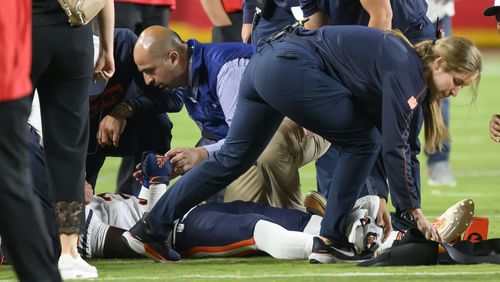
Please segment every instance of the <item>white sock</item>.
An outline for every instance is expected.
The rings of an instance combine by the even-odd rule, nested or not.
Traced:
[[[309,221],[303,231],[303,233],[310,234],[315,236],[319,236],[321,226],[321,222],[323,218],[323,217],[315,215],[312,215]]]
[[[141,190],[138,196],[139,199],[149,200],[150,196],[150,192],[149,188],[147,188],[143,186],[141,186]]]
[[[166,191],[168,187],[164,184],[151,184],[149,188],[149,198],[146,207],[146,212],[149,212]]]
[[[302,233],[304,232],[289,231],[277,224],[264,220],[260,220],[255,224],[254,235],[254,239],[258,249],[267,253],[277,259],[307,259],[312,251],[313,235]]]

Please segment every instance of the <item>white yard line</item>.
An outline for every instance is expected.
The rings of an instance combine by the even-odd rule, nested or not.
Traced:
[[[319,277],[384,277],[407,276],[433,276],[437,277],[442,276],[470,276],[474,275],[475,276],[500,275],[500,271],[493,271],[491,272],[435,272],[437,273],[427,272],[401,273],[368,272],[364,273],[355,272],[337,273],[320,273],[298,274],[271,274],[267,275],[263,274],[261,275],[183,275],[171,276],[167,275],[160,277],[130,276],[124,277],[103,277],[96,280],[160,280],[183,279],[262,279],[285,278],[296,278]]]

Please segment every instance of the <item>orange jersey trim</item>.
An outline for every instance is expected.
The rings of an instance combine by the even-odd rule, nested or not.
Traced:
[[[246,256],[257,251],[254,238],[253,237],[246,240],[223,246],[198,246],[187,250],[181,253],[183,257],[222,257],[235,256],[239,257]]]

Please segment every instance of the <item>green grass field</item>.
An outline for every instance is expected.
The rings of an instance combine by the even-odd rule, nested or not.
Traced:
[[[175,264],[159,264],[147,259],[133,260],[91,260],[92,264],[99,268],[99,280],[140,281],[160,281],[164,280],[181,281],[220,281],[224,280],[267,281],[382,281],[389,279],[420,281],[438,280],[442,281],[500,281],[500,269],[499,265],[410,267],[359,268],[351,264],[323,265],[310,265],[305,261],[281,261],[267,257],[238,259],[211,259],[183,260]],[[421,157],[423,209],[428,217],[432,219],[442,213],[448,206],[464,198],[472,198],[476,206],[476,215],[488,217],[490,221],[489,238],[500,237],[500,146],[489,139],[488,131],[490,118],[493,113],[500,113],[500,55],[490,52],[485,52],[484,61],[485,65],[482,78],[479,96],[475,105],[470,106],[470,94],[465,91],[456,99],[452,99],[451,116],[452,151],[451,160],[453,170],[459,185],[453,188],[429,188],[427,184],[425,157]],[[199,137],[199,131],[184,112],[170,115],[174,123],[174,133],[173,146],[193,146]],[[110,158],[101,173],[97,187],[98,192],[114,191],[116,172],[119,160]],[[314,166],[310,164],[301,170],[303,192],[315,188],[315,177]],[[14,280],[15,276],[10,266],[0,267],[0,280]]]

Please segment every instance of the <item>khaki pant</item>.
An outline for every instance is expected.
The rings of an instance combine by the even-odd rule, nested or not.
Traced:
[[[248,171],[233,182],[226,188],[226,192],[224,198],[225,202],[239,200],[259,202],[282,208],[292,208],[304,210],[301,197],[301,189],[299,173],[299,168],[310,162],[315,160],[325,153],[331,144],[321,137],[316,135],[312,138],[305,136],[302,128],[289,119],[285,118],[270,142],[254,165]]]

